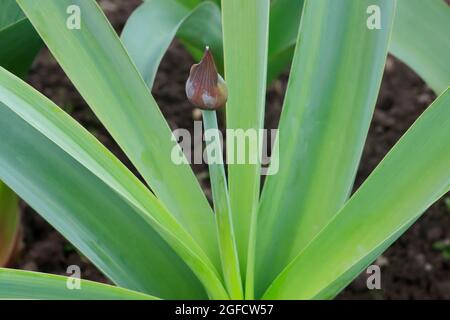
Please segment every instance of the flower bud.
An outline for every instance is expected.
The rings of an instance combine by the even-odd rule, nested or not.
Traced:
[[[225,82],[222,77],[218,74],[214,59],[207,46],[202,60],[198,64],[194,64],[191,68],[189,77],[186,84],[186,93],[190,102],[200,109],[209,110],[216,110],[222,107],[226,104],[228,94],[227,93],[227,88]]]

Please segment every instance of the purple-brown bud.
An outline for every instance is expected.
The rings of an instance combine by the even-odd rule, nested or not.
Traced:
[[[218,74],[214,59],[207,46],[202,60],[198,64],[194,64],[191,68],[189,77],[186,84],[186,93],[190,102],[200,109],[209,110],[217,110],[225,105],[228,97],[227,88],[225,82],[222,77]]]

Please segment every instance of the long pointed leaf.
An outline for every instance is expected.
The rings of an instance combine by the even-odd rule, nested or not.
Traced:
[[[214,3],[206,2],[200,4],[194,8],[187,6],[185,1],[175,0],[155,0],[145,2],[135,10],[127,22],[122,33],[121,38],[123,43],[148,86],[152,88],[158,67],[167,49],[177,33],[185,40],[197,48],[202,54],[206,43],[210,46],[215,56],[222,57],[222,47],[221,42],[216,40],[222,38],[215,35],[220,27],[220,22],[213,24],[199,32],[197,29],[193,30],[194,26],[198,27],[200,21],[204,21],[211,17],[220,17],[220,10]],[[194,45],[193,36],[194,32],[199,40]],[[199,35],[203,37],[201,41]]]
[[[270,299],[287,299],[328,298],[333,297],[341,290],[394,241],[432,204],[449,190],[450,176],[450,89],[447,89],[424,113],[398,142],[344,207],[333,219],[281,274],[273,283],[263,297]]]
[[[268,83],[272,82],[280,73],[286,69],[292,60],[293,55],[298,33],[299,26],[304,0],[274,0],[271,5],[270,15],[268,57]]]
[[[0,66],[1,66],[20,76],[24,76],[26,72],[29,68],[37,53],[42,46],[42,42],[38,35],[31,24],[20,9],[15,0],[2,0],[0,3]]]
[[[84,280],[80,280],[80,289],[68,289],[67,285],[68,281],[74,281],[66,277],[34,272],[0,268],[0,299],[34,299],[57,300],[88,300],[92,299],[99,300],[155,300],[158,298],[137,292],[121,288],[90,281]]]
[[[385,62],[395,3],[390,0],[363,0],[359,1],[347,0],[306,0],[298,42],[279,127],[279,151],[279,173],[267,178],[261,200],[259,219],[257,258],[259,290],[263,289],[304,247],[342,206],[347,199],[352,187],[377,97]],[[381,30],[371,30],[366,27],[367,7],[376,4],[381,8]]]
[[[117,284],[131,289],[149,293],[165,298],[205,298],[204,291],[200,284],[186,265],[136,210],[116,192],[89,171],[77,161],[17,115],[1,102],[0,104],[0,178],[23,199],[38,212],[99,268],[107,276]]]
[[[450,9],[444,0],[399,0],[398,4],[390,47],[390,52],[403,61],[423,78],[438,95],[450,84],[448,57],[450,53],[450,47],[447,34],[450,27]],[[272,6],[269,51],[268,82],[274,79],[291,63],[296,39],[296,34],[300,21],[299,16],[291,16],[295,11],[295,7],[304,0],[274,0]],[[283,42],[283,46],[279,46],[279,51],[274,53],[272,39],[279,43]]]
[[[430,0],[426,1],[418,0],[398,0],[398,7],[394,25],[390,50],[394,55],[407,64],[423,78],[438,95],[450,85],[450,65],[449,61],[450,51],[449,31],[450,29],[450,7],[442,0]]]
[[[205,1],[184,21],[177,33],[177,37],[182,42],[193,57],[195,61],[201,60],[206,46],[210,46],[209,47],[214,56],[216,65],[221,74],[223,71],[223,50],[222,27],[221,13],[220,8],[217,4],[210,1]]]
[[[176,165],[171,158],[172,152],[180,149],[157,105],[117,36],[101,10],[93,0],[43,0],[38,2],[31,0],[18,0],[19,4],[81,94],[117,142],[128,156],[157,196],[187,229],[211,258],[216,266],[220,268],[213,213],[189,164]],[[80,9],[81,29],[70,29],[66,27],[66,21],[69,16],[66,11],[70,5],[77,5]],[[47,19],[50,13],[53,19]]]
[[[229,91],[229,97],[226,110],[227,120],[227,129],[256,130],[256,132],[263,127],[267,66],[269,8],[270,2],[266,0],[222,0],[222,7],[224,44],[225,75]],[[248,277],[246,281],[246,298],[253,298],[253,258],[254,236],[259,198],[260,178],[260,156],[251,164],[250,155],[258,154],[247,143],[245,153],[248,157],[243,164],[236,163],[231,157],[236,158],[236,150],[227,149],[230,199],[236,238],[242,272],[244,279],[248,267]]]
[[[0,3],[0,66],[7,69],[20,76],[24,76],[30,66],[42,44],[42,42],[30,23],[14,0],[2,0]],[[6,265],[12,257],[19,241],[20,211],[18,203],[19,199],[11,190],[0,181],[0,266]]]
[[[219,292],[223,290],[218,273],[204,252],[186,231],[155,197],[133,174],[91,135],[60,109],[50,101],[26,84],[0,68],[0,101],[2,102],[29,124],[39,131],[69,154],[119,194],[131,205],[136,208],[138,213],[153,226],[170,245],[182,256],[206,287],[215,286]],[[217,290],[210,290],[214,296],[213,292]]]
[[[239,262],[234,233],[230,205],[226,175],[223,164],[210,162],[208,165],[210,178],[213,201],[216,218],[223,272],[225,283],[231,299],[243,299],[244,295],[242,284],[241,274],[239,268]],[[202,115],[205,132],[219,130],[218,125],[216,111],[203,110]],[[224,159],[221,151],[222,147],[220,139],[216,136],[213,141],[207,142],[207,148],[213,147],[218,150],[216,155],[220,159]]]

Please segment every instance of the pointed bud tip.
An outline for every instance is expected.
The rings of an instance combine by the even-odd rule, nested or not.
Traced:
[[[199,65],[203,64],[204,63],[210,64],[213,66],[216,71],[215,71],[217,74],[217,70],[215,64],[214,56],[213,56],[209,47],[210,46],[206,46],[205,49],[204,54],[202,58],[198,64]]]

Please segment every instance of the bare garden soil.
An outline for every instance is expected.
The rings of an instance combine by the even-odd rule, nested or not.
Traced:
[[[377,260],[382,272],[381,290],[367,290],[366,285],[367,274],[362,274],[345,290],[339,295],[338,299],[450,299],[450,260],[446,259],[441,251],[432,248],[437,241],[450,241],[450,209],[444,203],[449,194],[430,209],[391,247]],[[370,173],[399,138],[434,99],[435,95],[414,72],[393,57],[389,57],[387,62],[381,90],[357,177],[356,189]],[[81,255],[56,231],[27,205],[22,203],[23,238],[20,256],[14,267],[23,269],[64,275],[68,265],[76,264],[82,267],[82,278],[104,282],[109,282],[88,260]],[[79,95],[48,51],[44,49],[40,54],[32,69],[28,82],[66,110],[111,150],[135,172],[131,165]],[[186,100],[183,87],[193,60],[178,43],[174,42],[164,59],[158,73],[153,93],[172,129],[179,128],[193,129],[193,120],[199,120],[199,112],[193,109]],[[283,95],[288,77],[287,72],[271,85],[267,93],[266,128],[276,128],[281,110]],[[117,31],[121,30],[127,17],[140,1],[117,1],[109,0],[100,2]],[[210,196],[207,168],[196,164],[194,170],[207,195]]]

